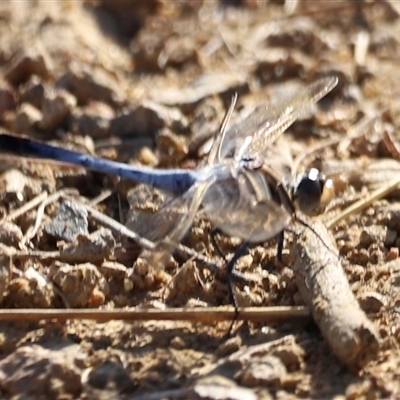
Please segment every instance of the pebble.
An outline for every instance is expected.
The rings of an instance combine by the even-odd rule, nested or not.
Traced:
[[[60,207],[56,214],[49,224],[45,225],[45,232],[50,235],[58,239],[61,239],[69,242],[74,240],[77,234],[88,233],[88,213],[86,209],[80,205],[70,201],[66,200],[62,202]]]
[[[10,221],[5,221],[1,223],[0,236],[0,242],[6,245],[16,247],[18,248],[23,238],[23,234],[21,228],[17,225],[14,223]]]
[[[46,80],[50,78],[51,74],[48,65],[48,60],[46,60],[43,54],[29,54],[24,52],[15,57],[6,67],[4,74],[4,78],[13,85],[16,86],[28,80],[32,75],[36,75],[41,77]]]
[[[108,286],[104,278],[98,270],[96,266],[90,263],[71,265],[57,261],[52,264],[49,273],[49,277],[57,286],[62,292],[66,300],[69,307],[84,307],[90,305],[90,302],[95,291],[108,294]]]
[[[224,357],[237,351],[238,351],[242,343],[242,339],[238,336],[237,336],[230,338],[222,343],[218,348],[215,354],[219,357]]]
[[[214,375],[210,377],[201,379],[194,386],[192,394],[188,394],[187,398],[199,400],[256,400],[257,398],[256,394],[250,389],[239,386],[233,381],[219,375]]]
[[[35,107],[35,108],[40,109],[45,96],[45,90],[46,92],[45,86],[40,77],[33,75],[29,79],[24,86],[21,91],[21,99],[20,99],[22,103],[28,103]]]
[[[43,117],[41,111],[36,108],[32,105],[28,103],[22,103],[18,109],[14,121],[13,128],[16,133],[29,133],[37,128],[39,124]]]
[[[85,233],[78,233],[73,242],[59,242],[58,245],[61,257],[65,260],[71,263],[76,263],[88,261],[99,263],[103,262],[108,257],[113,254],[116,244],[115,240],[110,230],[106,228],[101,228],[89,234]]]
[[[239,379],[240,383],[246,386],[251,387],[270,385],[281,385],[286,375],[286,367],[278,357],[271,356],[267,356],[250,363],[242,370],[238,374],[237,378]]]
[[[16,398],[21,396],[21,389],[23,398],[76,398],[80,397],[82,388],[81,377],[81,371],[75,364],[75,357],[78,358],[79,352],[79,346],[67,341],[63,343],[52,343],[48,341],[45,348],[35,344],[18,346],[15,351],[0,361],[0,378],[2,390],[7,392],[7,397],[12,398]],[[56,350],[51,349],[52,345]]]
[[[93,387],[100,389],[105,390],[109,389],[114,391],[121,392],[128,390],[132,390],[134,386],[132,379],[128,371],[121,362],[111,360],[107,360],[97,365],[89,372],[88,377],[88,384]]]
[[[386,301],[384,296],[376,292],[368,291],[359,296],[358,300],[362,309],[367,313],[375,313],[379,312],[381,308],[385,305]]]
[[[393,245],[397,237],[397,233],[393,230],[385,226],[377,225],[366,227],[362,230],[359,241],[362,247],[367,247],[374,243],[383,243],[387,246]]]
[[[7,111],[15,110],[15,109],[17,105],[17,95],[15,91],[8,85],[4,85],[4,86],[0,88],[0,116],[1,116]]]
[[[117,89],[119,86],[114,77],[106,71],[100,68],[90,68],[87,66],[78,66],[74,64],[70,68],[56,83],[56,87],[64,89],[74,95],[79,104],[86,104],[92,100],[106,103],[112,105],[121,105],[121,96]]]
[[[65,91],[60,90],[52,94],[48,94],[43,101],[41,109],[42,113],[42,120],[38,123],[39,128],[48,131],[52,130],[59,126],[66,118],[70,114],[72,109],[76,106],[77,102],[75,97],[69,93]]]

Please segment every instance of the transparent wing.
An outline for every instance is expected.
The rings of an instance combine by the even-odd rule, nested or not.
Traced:
[[[227,235],[238,237],[251,242],[262,242],[275,236],[285,228],[290,221],[291,215],[277,202],[272,197],[267,184],[261,174],[255,171],[253,178],[258,178],[250,180],[245,174],[240,175],[236,178],[230,178],[220,181],[214,182],[208,189],[204,196],[203,203],[203,209],[207,216],[214,225],[218,227]]]
[[[332,90],[338,84],[338,78],[333,76],[320,79],[311,84],[295,95],[287,99],[273,107],[262,106],[257,108],[249,117],[242,122],[233,126],[227,131],[222,144],[220,153],[222,158],[232,156],[237,154],[239,150],[247,156],[255,156],[262,153],[300,116],[310,109],[311,106],[317,102]],[[247,137],[252,138],[245,149],[241,148]]]
[[[140,235],[156,243],[156,248],[148,254],[146,258],[151,265],[156,268],[163,268],[168,261],[171,254],[192,225],[195,215],[201,204],[205,192],[211,182],[205,181],[195,185],[182,196],[166,201],[159,210],[151,215],[140,212],[133,215],[127,226]]]
[[[215,137],[210,151],[208,157],[207,161],[207,165],[213,165],[216,161],[220,161],[221,157],[221,146],[224,141],[225,136],[227,132],[227,126],[232,115],[235,106],[237,101],[237,94],[236,92],[232,98],[230,106],[223,120],[219,130]]]

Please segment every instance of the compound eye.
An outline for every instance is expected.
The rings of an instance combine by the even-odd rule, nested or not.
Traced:
[[[297,185],[294,187],[293,194],[293,199],[300,211],[308,215],[317,215],[324,211],[327,206],[334,196],[334,185],[332,179],[326,179],[324,175],[320,173],[320,171],[315,168],[313,168],[301,175]]]

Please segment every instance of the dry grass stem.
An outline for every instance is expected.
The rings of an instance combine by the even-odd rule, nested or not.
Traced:
[[[400,187],[400,178],[396,178],[387,184],[378,189],[371,193],[365,198],[359,200],[351,205],[329,220],[325,224],[329,229],[333,227],[343,220],[352,215],[357,213],[365,209],[371,205],[376,201],[385,197],[389,194],[396,190]]]
[[[104,310],[98,309],[9,309],[0,311],[0,321],[26,321],[51,320],[55,319],[60,320],[66,320],[70,319],[79,320],[89,319],[104,322],[112,320],[127,320],[134,321],[157,320],[191,321],[195,322],[210,323],[222,321],[231,321],[235,316],[235,307],[227,306],[225,307],[191,308],[178,308],[161,310],[140,308]],[[310,315],[309,310],[305,307],[251,307],[247,308],[239,309],[238,320],[269,323],[287,321],[305,321],[309,319]]]

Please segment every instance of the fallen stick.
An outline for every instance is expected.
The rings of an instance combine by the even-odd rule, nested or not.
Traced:
[[[164,320],[187,321],[213,323],[220,321],[232,321],[236,316],[236,311],[231,305],[226,307],[189,308],[157,309],[134,308],[128,309],[100,310],[98,309],[6,309],[0,310],[0,321],[15,321],[62,320],[74,319],[75,320],[94,320],[102,322],[106,322],[112,320],[127,320],[131,321],[146,320]],[[305,307],[293,307],[284,306],[280,307],[250,307],[241,309],[237,319],[258,322],[304,321],[310,318],[310,311]]]
[[[339,252],[331,235],[322,222],[312,222],[307,220],[308,227],[296,222],[296,233],[290,251],[292,259],[292,267],[296,273],[296,280],[301,295],[312,314],[324,337],[339,360],[351,369],[359,369],[371,359],[375,357],[379,348],[379,336],[375,327],[361,308],[350,288],[348,281],[340,262]]]

